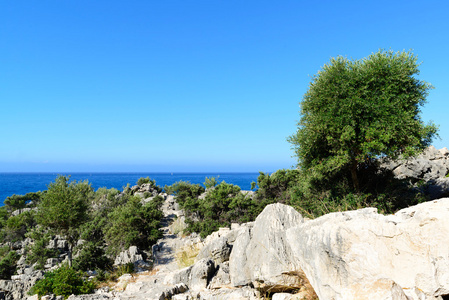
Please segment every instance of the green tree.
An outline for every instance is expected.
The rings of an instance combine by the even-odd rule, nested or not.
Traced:
[[[48,294],[63,295],[65,300],[71,295],[87,294],[92,293],[96,286],[94,281],[90,281],[84,278],[82,271],[77,271],[72,268],[63,265],[61,268],[48,272],[44,276],[44,278],[36,282],[36,283],[29,292],[29,294],[38,294],[39,298]]]
[[[19,257],[19,256],[15,251],[11,250],[9,246],[4,246],[0,248],[0,279],[11,279],[11,276],[15,274],[16,268],[16,263]]]
[[[219,175],[216,177],[206,177],[205,180],[204,185],[206,188],[207,189],[214,187],[218,184],[218,180],[220,176]]]
[[[31,202],[38,202],[40,199],[43,193],[39,191],[40,192],[34,192],[28,193],[24,195],[17,195],[15,194],[11,196],[8,196],[4,201],[4,203],[6,207],[9,211],[13,211],[19,209],[25,208]]]
[[[87,181],[79,182],[74,181],[69,182],[70,177],[58,176],[55,181],[49,184],[47,192],[43,196],[38,206],[38,210],[36,214],[36,219],[37,223],[52,230],[53,232],[62,236],[66,239],[69,245],[69,250],[68,257],[70,267],[72,262],[72,251],[78,240],[80,232],[80,226],[87,221],[88,213],[87,215],[88,204],[93,194],[93,189]]]
[[[134,196],[129,196],[126,203],[116,207],[113,211],[108,214],[108,222],[103,228],[104,237],[108,245],[107,252],[112,255],[116,255],[133,245],[145,249],[149,248],[153,244],[162,236],[162,232],[158,229],[162,226],[160,222],[163,217],[163,213],[161,209],[164,199],[159,196],[154,197],[152,200],[142,205],[141,198]]]
[[[22,213],[15,216],[12,216],[6,221],[6,225],[4,229],[5,233],[4,240],[10,242],[15,242],[24,239],[26,234],[29,230],[35,226],[34,213],[33,211],[27,211]]]
[[[416,155],[430,144],[437,131],[437,127],[432,123],[424,124],[420,116],[420,108],[425,104],[427,95],[432,85],[415,77],[419,74],[417,58],[412,52],[397,52],[381,50],[362,60],[349,60],[343,57],[332,58],[313,78],[301,103],[301,116],[296,133],[288,138],[298,158],[300,168],[310,174],[315,181],[331,177],[337,174],[349,177],[356,192],[360,192],[359,175],[379,157],[385,156],[396,158],[400,155],[406,157]]]

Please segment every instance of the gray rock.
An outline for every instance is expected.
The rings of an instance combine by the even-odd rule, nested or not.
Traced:
[[[212,258],[217,265],[221,263],[229,260],[230,255],[232,247],[228,242],[228,239],[225,237],[218,237],[220,238],[214,239],[203,247],[196,258],[198,260],[205,258]]]
[[[47,269],[49,269],[59,264],[60,262],[58,258],[48,258],[44,267]]]
[[[189,289],[194,290],[201,290],[207,287],[215,272],[215,264],[213,260],[209,259],[201,259],[193,265],[190,273],[189,280]]]
[[[286,230],[303,222],[303,217],[295,210],[289,206],[278,203],[268,205],[256,219],[253,228],[242,233],[237,239],[234,244],[230,259],[230,274],[232,285],[237,286],[247,285],[251,283],[256,287],[274,292],[278,290],[286,291],[297,289],[301,286],[301,279],[296,274],[301,271],[298,263],[294,260],[290,247],[286,242]]]
[[[251,233],[252,227],[248,226],[239,234],[235,242],[234,241],[233,249],[230,256],[230,272],[231,284],[234,286],[243,286],[248,285],[251,281],[251,270],[247,267],[247,259],[248,261],[247,252],[248,246],[250,243],[252,237]]]
[[[229,262],[225,262],[217,266],[218,270],[214,276],[213,277],[209,284],[208,289],[212,289],[229,288],[231,283],[231,281],[229,273]]]
[[[103,294],[90,294],[86,295],[72,295],[67,298],[67,300],[101,300],[114,299],[113,297]]]
[[[247,287],[241,288],[226,288],[218,290],[205,290],[198,293],[195,299],[206,300],[218,300],[216,299],[223,300],[257,300],[262,299],[260,292],[254,289]]]
[[[22,208],[24,209],[19,209],[12,212],[11,215],[12,216],[16,216],[27,211],[37,210],[36,209],[36,208]]]
[[[26,299],[28,290],[36,283],[36,281],[43,278],[43,271],[35,271],[28,275],[22,274],[17,277],[13,277],[17,280],[0,280],[0,291],[3,291],[4,299],[13,300]]]
[[[190,280],[190,274],[192,270],[193,266],[190,266],[185,268],[169,273],[164,280],[164,284],[170,285],[174,285],[180,283],[184,283],[188,284]]]
[[[167,289],[164,291],[159,295],[157,295],[159,300],[172,299],[173,296],[179,294],[186,292],[188,289],[187,285],[184,284],[184,283],[180,283],[176,285]]]
[[[423,190],[429,195],[431,199],[436,199],[448,196],[449,192],[446,181],[446,176],[449,172],[449,150],[445,148],[438,150],[431,146],[420,155],[414,158],[393,160],[387,159],[380,160],[380,167],[387,169],[392,171],[396,178],[409,180],[414,183],[424,181],[427,185],[427,189]]]
[[[432,181],[430,185],[427,187],[427,191],[432,200],[441,197],[445,197],[449,196],[449,179],[448,177],[444,177],[442,178],[436,178],[438,179]]]
[[[122,265],[130,263],[135,263],[139,261],[143,261],[144,260],[144,256],[139,250],[136,246],[131,246],[128,250],[121,252],[116,258],[114,262],[114,265]]]
[[[55,237],[49,241],[49,243],[47,246],[47,248],[52,249],[58,249],[62,251],[67,251],[68,249],[68,243],[66,240],[62,239],[58,236]]]
[[[449,294],[449,249],[446,244],[449,233],[449,198],[419,204],[399,211],[395,215],[385,216],[376,213],[376,209],[367,209],[329,214],[288,229],[286,236],[295,256],[320,299],[441,299]]]

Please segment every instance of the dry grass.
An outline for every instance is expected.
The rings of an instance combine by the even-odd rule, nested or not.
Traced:
[[[199,252],[201,248],[199,244],[193,244],[195,245],[191,245],[180,248],[176,253],[175,256],[177,263],[180,268],[184,268],[193,265],[195,261],[195,259]]]

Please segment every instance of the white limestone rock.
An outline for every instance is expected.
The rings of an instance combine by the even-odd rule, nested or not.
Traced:
[[[449,235],[449,198],[419,204],[399,211],[395,215],[385,216],[377,214],[376,209],[368,209],[338,213],[332,213],[307,222],[287,230],[287,240],[293,251],[296,259],[307,276],[320,299],[408,299],[438,299],[449,294],[449,249],[447,242]]]
[[[273,291],[277,289],[285,290],[292,289],[297,289],[300,285],[300,280],[295,272],[300,271],[299,265],[294,261],[290,247],[286,242],[286,230],[303,222],[303,218],[299,212],[289,206],[278,203],[268,205],[256,219],[252,228],[248,228],[240,234],[234,244],[230,259],[230,272],[231,282],[233,286],[242,286],[251,283],[256,287]]]

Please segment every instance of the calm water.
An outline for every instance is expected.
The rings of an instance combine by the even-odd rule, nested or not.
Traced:
[[[61,175],[71,175],[71,180],[88,180],[95,190],[101,187],[114,188],[122,190],[129,182],[131,186],[136,184],[137,180],[142,177],[149,177],[155,180],[158,186],[170,185],[180,180],[203,184],[205,177],[219,176],[219,183],[223,180],[228,183],[238,185],[243,190],[249,190],[252,181],[257,181],[258,173],[73,173],[69,174],[61,173]],[[3,201],[9,196],[15,194],[22,195],[31,192],[46,190],[49,183],[55,180],[59,173],[0,173],[0,206],[3,205]]]

